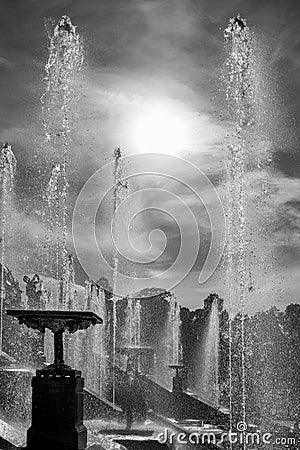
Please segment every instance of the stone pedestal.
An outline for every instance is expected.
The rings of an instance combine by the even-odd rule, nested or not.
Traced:
[[[173,379],[173,384],[172,391],[175,395],[180,394],[183,392],[183,381],[181,377],[179,376],[174,376]]]
[[[87,329],[91,325],[101,324],[103,320],[91,311],[50,311],[28,310],[8,310],[7,314],[17,318],[20,324],[26,324],[29,328],[37,329],[43,333],[49,328],[54,334],[54,363],[46,368],[36,371],[36,375],[32,380],[32,424],[27,433],[27,450],[84,450],[87,446],[87,430],[83,424],[83,394],[84,382],[80,371],[74,370],[64,364],[63,337],[64,330],[74,334],[77,330]]]
[[[37,371],[36,376],[32,380],[32,424],[27,433],[27,450],[81,450],[86,448],[87,444],[87,432],[86,428],[83,424],[83,393],[84,381],[79,371],[71,370],[60,375],[56,374],[48,374],[45,370]]]

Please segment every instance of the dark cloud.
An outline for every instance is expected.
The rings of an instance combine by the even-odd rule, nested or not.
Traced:
[[[278,211],[281,219],[280,222],[280,229],[285,230],[288,234],[292,233],[296,239],[299,238],[300,232],[300,200],[290,200],[279,206]]]
[[[273,159],[275,164],[286,176],[291,177],[295,177],[300,178],[300,154],[299,150],[290,149],[290,151],[278,150],[275,154]]]

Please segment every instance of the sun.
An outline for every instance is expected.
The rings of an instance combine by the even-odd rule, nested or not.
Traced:
[[[133,131],[135,144],[139,152],[143,152],[177,154],[183,151],[186,146],[186,129],[185,118],[178,113],[166,110],[156,110],[142,114],[134,123],[134,127]]]

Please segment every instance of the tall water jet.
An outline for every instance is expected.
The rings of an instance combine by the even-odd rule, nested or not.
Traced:
[[[126,334],[125,338],[128,346],[141,346],[141,302],[139,298],[133,298],[130,294],[128,297],[127,309],[126,324]]]
[[[181,363],[182,351],[180,336],[180,329],[181,325],[180,314],[180,304],[176,301],[175,296],[171,293],[171,298],[169,304],[169,318],[168,316],[169,321],[170,331],[169,330],[170,338],[170,352],[171,360],[168,362],[173,365],[177,365]]]
[[[151,289],[148,290],[149,299],[142,300],[144,308],[147,312],[147,320],[144,319],[145,313],[143,315],[142,332],[143,340],[154,349],[154,363],[155,381],[167,389],[172,389],[172,377],[173,373],[170,369],[170,365],[181,365],[183,361],[181,334],[181,328],[180,305],[174,294],[168,291],[153,290],[154,295],[150,296]],[[150,327],[144,322],[148,321],[151,323]],[[153,330],[156,335],[152,336]],[[145,293],[147,293],[147,289],[144,289]]]
[[[163,387],[172,389],[172,374],[169,365],[178,360],[181,362],[181,321],[179,319],[180,308],[175,297],[170,292],[155,288],[146,288],[130,296],[126,297],[119,302],[121,306],[118,310],[118,326],[122,331],[118,337],[118,347],[124,347],[124,341],[127,347],[134,347],[138,352],[138,346],[141,350],[139,357],[139,369],[150,377]],[[122,361],[123,368],[126,361]]]
[[[204,301],[204,308],[195,311],[192,317],[192,326],[191,335],[193,335],[193,350],[189,356],[190,361],[186,360],[185,365],[190,364],[190,369],[188,379],[188,389],[198,398],[216,408],[220,407],[219,369],[220,339],[220,316],[223,305],[223,301],[217,294],[210,294]]]
[[[86,336],[83,335],[84,348],[81,359],[83,363],[82,369],[85,377],[88,388],[101,395],[105,387],[106,377],[106,361],[105,336],[105,330],[100,328],[91,330]],[[91,311],[97,314],[102,313],[105,321],[106,316],[105,303],[105,295],[102,288],[90,280],[88,280],[86,284],[85,293],[86,303],[84,307],[86,310]]]
[[[218,299],[214,299],[210,311],[206,331],[205,329],[203,359],[202,370],[200,377],[204,397],[208,399],[214,406],[219,407],[219,327],[219,306]]]
[[[59,164],[55,164],[52,168],[51,175],[44,194],[45,208],[44,217],[46,224],[46,234],[45,257],[46,264],[45,271],[46,274],[53,277],[59,282],[61,270],[60,264],[62,228],[60,209],[60,191],[61,167]],[[52,261],[55,261],[55,266],[54,271],[52,265]]]
[[[116,246],[118,231],[117,210],[123,198],[124,189],[127,190],[128,186],[126,181],[124,181],[124,173],[122,154],[121,149],[118,147],[114,149],[113,155],[114,159],[113,174],[114,187],[113,188],[113,210],[112,225],[113,251],[113,295],[112,300],[113,342],[113,353],[112,357],[113,361],[113,371],[116,363],[116,336],[117,314],[117,304],[118,298],[116,294],[117,288],[118,267],[119,265],[118,251]],[[113,373],[113,389],[112,400],[114,405],[115,399],[115,373]]]
[[[230,118],[234,125],[230,143],[228,147],[227,164],[227,180],[228,184],[227,213],[228,234],[227,255],[227,284],[230,313],[232,310],[234,299],[238,297],[240,318],[240,332],[241,336],[239,354],[241,365],[241,380],[242,400],[241,409],[238,414],[241,421],[246,422],[245,351],[245,332],[244,325],[245,315],[244,311],[248,281],[246,254],[247,248],[246,225],[246,201],[245,178],[246,173],[245,166],[246,157],[247,133],[252,121],[252,106],[251,102],[252,94],[252,48],[253,36],[245,20],[239,16],[230,20],[228,25],[224,32],[225,43],[228,53],[226,64],[226,99]],[[230,374],[229,387],[230,414],[232,423],[232,326],[231,321],[229,317],[229,370]]]
[[[16,159],[9,144],[5,143],[2,149],[0,159],[1,192],[2,209],[1,226],[1,270],[0,315],[0,350],[2,350],[3,330],[3,321],[5,294],[4,278],[6,249],[7,231],[7,220],[9,211],[8,211],[14,184],[14,179],[16,167]]]
[[[68,16],[63,16],[55,27],[53,34],[49,34],[49,55],[48,60],[45,66],[45,91],[41,98],[44,128],[46,141],[61,155],[58,159],[62,181],[59,194],[61,199],[61,204],[60,219],[62,226],[62,236],[61,234],[62,248],[60,257],[62,266],[61,277],[63,282],[62,289],[62,302],[65,303],[65,290],[64,285],[66,281],[66,276],[68,260],[67,245],[67,194],[68,190],[67,167],[67,162],[70,143],[70,122],[72,118],[72,107],[74,103],[75,96],[74,81],[81,69],[83,61],[83,50],[80,37]]]

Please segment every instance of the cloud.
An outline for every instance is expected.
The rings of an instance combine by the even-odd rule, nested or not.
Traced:
[[[0,56],[0,66],[4,67],[8,67],[12,65],[12,64],[7,58],[3,57]]]
[[[6,0],[7,14],[2,15],[0,33],[3,50],[0,60],[1,98],[4,113],[1,119],[1,139],[12,141],[19,164],[16,182],[18,201],[16,205],[16,233],[19,244],[11,246],[15,253],[13,265],[18,263],[19,247],[23,253],[22,271],[32,264],[38,271],[38,247],[43,241],[43,227],[41,217],[35,214],[41,207],[41,192],[48,182],[51,166],[61,158],[61,149],[45,145],[41,120],[40,94],[43,88],[44,64],[47,57],[44,17],[51,16],[56,18],[67,11],[83,36],[86,52],[86,65],[84,78],[78,81],[77,87],[81,95],[72,127],[72,138],[68,163],[70,214],[81,187],[94,171],[110,160],[113,148],[121,144],[126,155],[141,151],[134,136],[136,120],[161,106],[187,124],[187,142],[180,153],[201,168],[211,178],[222,197],[226,195],[226,135],[233,125],[223,113],[224,107],[218,94],[220,71],[225,58],[222,32],[229,18],[239,12],[249,17],[249,24],[253,25],[261,43],[257,81],[261,84],[258,93],[262,103],[256,111],[260,127],[253,142],[254,149],[248,152],[246,183],[251,204],[249,220],[253,233],[250,244],[255,250],[258,263],[251,262],[255,287],[249,307],[253,310],[276,301],[297,301],[297,281],[292,281],[290,298],[276,292],[288,292],[288,281],[280,291],[275,277],[287,277],[288,272],[296,276],[298,244],[299,212],[297,203],[299,183],[298,132],[294,130],[300,108],[298,99],[300,88],[298,79],[299,50],[297,6],[293,1],[262,2],[254,1],[161,0],[127,2],[119,0],[113,2],[89,0],[83,4],[78,0],[68,4],[52,0],[46,4],[33,2],[30,9],[18,0],[13,6]],[[197,202],[191,192],[179,185],[172,185],[163,180],[144,178],[144,186],[167,187],[180,196],[196,215],[203,236],[203,246],[190,275],[177,289],[180,299],[196,307],[200,297],[212,291],[224,292],[224,271],[221,267],[208,284],[199,287],[196,276],[203,263],[209,237],[205,213],[197,208]],[[139,219],[137,238],[141,246],[146,245],[149,233],[154,228],[162,228],[168,238],[166,252],[156,264],[146,268],[149,274],[168,266],[176,256],[179,244],[178,229],[169,216],[147,212]],[[111,244],[108,226],[110,222],[110,207],[100,216],[99,241],[108,254]],[[80,236],[93,265],[91,244],[83,227]],[[184,215],[182,221],[186,235],[193,241],[195,231]],[[140,206],[147,207],[153,199],[158,206],[164,207],[163,197],[140,199]],[[159,235],[153,241],[153,254],[159,250],[161,242]],[[196,181],[182,166],[182,178]],[[169,205],[180,214],[180,205],[169,199]],[[106,182],[104,178],[98,187],[100,192]]]

